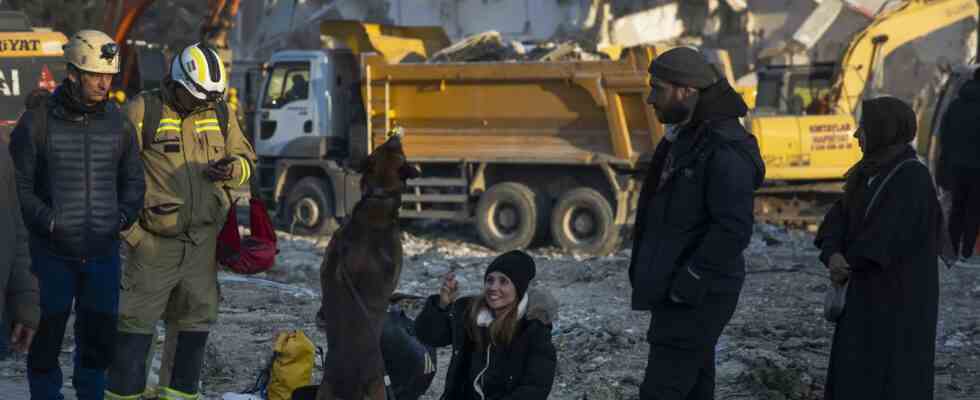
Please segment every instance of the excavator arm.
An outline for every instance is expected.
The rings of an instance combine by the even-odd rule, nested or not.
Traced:
[[[228,36],[233,26],[234,20],[239,8],[240,0],[209,0],[209,15],[205,20],[201,27],[201,33],[202,41],[206,42],[211,46],[217,49],[228,49]]]
[[[135,53],[128,48],[127,41],[129,35],[145,11],[153,4],[155,0],[106,0],[106,11],[103,23],[103,30],[111,34],[122,49],[123,61],[123,68],[120,83],[123,88],[129,87],[130,82],[137,73],[137,67],[135,59]],[[220,51],[228,51],[228,37],[239,8],[240,0],[208,0],[208,15],[204,17],[201,27],[201,40],[209,44]],[[230,61],[226,53],[225,57]]]
[[[874,78],[884,59],[895,50],[910,42],[923,37],[967,19],[977,19],[979,11],[976,0],[911,0],[882,14],[852,40],[840,64],[840,69],[834,84],[835,103],[838,110],[854,113],[863,98],[868,95],[876,82]]]

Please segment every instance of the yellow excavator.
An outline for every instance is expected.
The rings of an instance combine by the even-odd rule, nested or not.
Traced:
[[[933,93],[941,84],[943,65],[962,63],[975,50],[978,9],[976,0],[912,0],[896,4],[880,12],[871,24],[852,39],[840,62],[800,66],[780,65],[768,66],[759,70],[755,109],[746,122],[759,141],[762,154],[767,167],[767,186],[760,191],[756,203],[756,215],[762,221],[773,223],[808,224],[818,221],[822,215],[821,210],[840,193],[844,174],[862,155],[854,137],[862,99],[884,94],[896,96],[911,103],[920,112],[919,121],[930,121],[925,113],[932,109]],[[920,123],[920,133],[930,129]]]
[[[29,19],[24,13],[13,11],[0,11],[0,149],[4,149],[10,134],[24,108],[24,100],[34,89],[43,89],[53,91],[65,74],[62,45],[68,42],[65,35],[47,28],[32,27]]]

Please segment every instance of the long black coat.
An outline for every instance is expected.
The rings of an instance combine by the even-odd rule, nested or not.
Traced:
[[[839,201],[828,213],[818,233],[816,244],[822,250],[821,259],[826,264],[834,253],[842,253],[852,268],[844,312],[835,330],[826,387],[826,400],[926,400],[934,398],[934,361],[938,300],[938,264],[940,211],[930,173],[922,163],[910,162],[896,172],[881,191],[866,218],[861,221]],[[916,156],[911,148],[906,154],[882,168],[881,173],[854,199],[862,217],[881,180],[898,162]]]
[[[738,293],[744,280],[744,258],[742,253],[750,241],[753,223],[753,192],[763,182],[765,170],[755,138],[745,130],[735,116],[706,120],[681,133],[675,143],[663,139],[656,149],[639,198],[639,212],[635,221],[633,249],[629,272],[632,289],[632,309],[637,310],[653,310],[665,303],[672,288],[691,291],[693,297],[700,297],[707,293]],[[683,278],[689,275],[688,270],[702,279],[695,281]]]
[[[967,82],[960,88],[957,98],[950,103],[942,118],[940,129],[941,162],[939,166],[941,173],[936,174],[941,177],[950,173],[952,168],[980,169],[980,133],[978,129],[980,125],[980,96],[980,81],[972,80]]]
[[[487,400],[547,400],[553,384],[557,361],[555,348],[551,340],[551,323],[557,312],[554,301],[536,301],[551,296],[535,294],[532,288],[529,292],[528,311],[522,319],[519,330],[508,347],[494,346],[490,357],[491,361],[483,379],[483,389]],[[474,297],[461,298],[451,305],[447,311],[439,310],[439,295],[429,297],[423,310],[415,322],[417,336],[422,342],[434,347],[453,346],[453,353],[447,373],[442,400],[467,400],[467,388],[472,388],[473,383],[468,377],[475,361],[474,353],[485,353],[487,349],[477,349],[467,337],[465,325],[470,304]]]
[[[954,248],[967,258],[972,255],[975,241],[980,230],[980,186],[980,138],[980,111],[980,81],[972,80],[967,82],[960,88],[957,98],[951,103],[943,116],[940,131],[940,152],[936,172],[937,183],[951,193],[952,203],[949,218],[949,231]]]

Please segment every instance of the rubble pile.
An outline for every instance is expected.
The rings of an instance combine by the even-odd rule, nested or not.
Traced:
[[[762,394],[764,399],[777,400],[810,400],[818,398],[814,380],[807,372],[807,364],[799,360],[784,356],[777,352],[761,349],[737,349],[729,355],[730,359],[719,366],[719,378],[733,384],[744,386],[754,393]]]
[[[827,284],[827,271],[817,260],[812,234],[759,224],[747,253],[747,277],[738,308],[717,347],[717,397],[721,399],[820,400],[831,346],[833,325],[823,320],[820,307]],[[559,319],[553,325],[553,340],[558,351],[559,367],[550,399],[636,399],[650,348],[646,340],[650,314],[630,310],[630,286],[626,271],[631,253],[627,248],[605,257],[569,254],[552,247],[530,249],[539,269],[534,285],[550,291],[560,303]],[[220,399],[222,393],[248,390],[268,362],[277,332],[302,329],[318,347],[326,347],[325,337],[316,326],[315,314],[319,308],[319,267],[329,238],[315,239],[280,233],[278,266],[268,273],[245,277],[224,273],[220,275],[222,300],[218,324],[207,352],[203,387],[206,399]],[[496,253],[478,244],[471,228],[448,223],[417,222],[406,225],[403,233],[404,263],[398,292],[408,296],[401,306],[412,318],[422,309],[422,298],[437,293],[444,273],[454,272],[462,295],[477,294],[482,286],[483,272]],[[936,361],[936,397],[951,400],[973,400],[980,396],[980,298],[975,294],[980,283],[980,268],[965,265],[943,270]],[[0,392],[27,393],[23,360],[0,361]],[[438,374],[424,400],[439,399],[451,353],[448,348],[439,349]],[[66,371],[70,371],[71,337],[67,338],[61,360]],[[322,371],[320,364],[313,372],[314,381],[319,381]]]
[[[498,31],[489,31],[467,37],[438,52],[431,57],[429,63],[454,62],[501,61],[519,59],[523,54],[521,48],[510,43],[505,43]]]
[[[433,55],[427,62],[432,63],[477,62],[493,62],[510,61],[514,62],[527,61],[553,62],[558,61],[592,61],[609,57],[597,52],[587,50],[581,43],[574,41],[549,41],[533,44],[530,50],[522,43],[515,41],[504,41],[498,31],[489,31],[467,37],[440,51]]]
[[[653,45],[670,47],[688,45],[716,47],[728,49],[736,61],[736,70],[740,73],[749,66],[740,54],[747,53],[751,40],[748,33],[752,28],[751,16],[744,1],[736,0],[721,2],[694,1],[688,2],[671,2],[659,5],[634,2],[598,1],[593,1],[581,23],[559,25],[551,38],[525,43],[505,40],[499,32],[491,30],[466,37],[432,56],[428,63],[499,61],[523,62],[592,61],[610,58],[618,49],[642,45]]]

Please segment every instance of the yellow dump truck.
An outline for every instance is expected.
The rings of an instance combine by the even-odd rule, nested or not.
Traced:
[[[646,67],[660,49],[649,47],[626,48],[617,59],[595,61],[428,63],[424,60],[450,43],[440,28],[408,28],[340,21],[322,23],[321,34],[337,49],[278,52],[267,65],[265,84],[257,105],[254,127],[262,196],[277,203],[278,212],[295,231],[313,234],[331,232],[360,197],[356,174],[347,167],[368,154],[395,126],[404,129],[407,156],[423,170],[423,177],[409,182],[410,191],[403,196],[402,217],[445,219],[473,223],[484,243],[497,250],[523,247],[546,237],[568,250],[604,254],[618,244],[622,227],[631,221],[639,186],[640,158],[660,140],[662,128],[644,100],[648,92]],[[861,156],[854,136],[862,98],[890,93],[930,111],[930,82],[936,80],[942,60],[956,60],[975,38],[978,8],[974,0],[910,0],[882,11],[868,28],[855,35],[841,61],[803,66],[769,66],[760,70],[754,111],[744,121],[758,140],[767,168],[767,184],[755,197],[758,221],[811,224],[820,220],[822,208],[839,196],[843,175]],[[723,52],[705,51],[732,82]]]
[[[567,249],[589,253],[607,253],[619,243],[621,228],[630,220],[639,188],[639,156],[650,151],[662,135],[662,127],[645,101],[648,92],[647,67],[657,51],[650,47],[626,49],[618,60],[548,62],[424,63],[407,60],[423,60],[448,43],[440,29],[416,28],[396,32],[396,28],[348,22],[324,23],[322,30],[346,45],[344,50],[286,51],[275,54],[267,65],[265,85],[257,105],[255,145],[259,158],[260,191],[267,200],[274,201],[286,225],[300,233],[316,234],[331,232],[361,196],[355,172],[348,168],[385,140],[386,133],[397,127],[403,129],[406,155],[421,168],[423,177],[409,181],[409,191],[403,195],[402,218],[443,219],[473,223],[485,245],[498,250],[521,248],[546,238]],[[388,48],[387,35],[395,35],[400,45]]]

